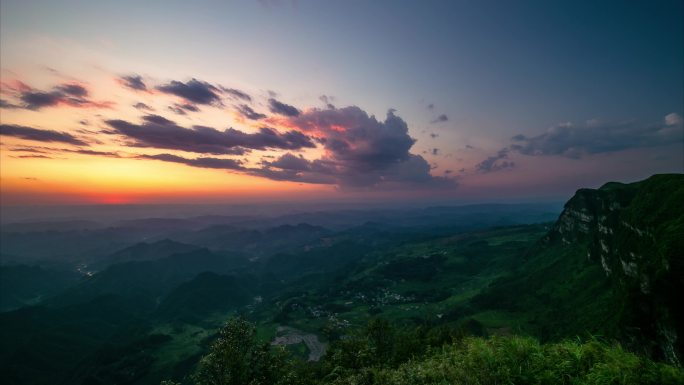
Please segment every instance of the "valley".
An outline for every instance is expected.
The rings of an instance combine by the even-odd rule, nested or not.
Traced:
[[[490,206],[431,209],[418,213],[385,212],[386,221],[364,221],[368,213],[326,213],[313,223],[287,223],[290,218],[227,218],[155,219],[81,230],[31,230],[31,224],[3,226],[3,257],[0,326],[2,369],[12,384],[157,384],[164,380],[189,381],[201,357],[208,353],[217,333],[229,318],[240,317],[254,324],[256,338],[284,351],[295,360],[325,366],[331,349],[338,354],[341,346],[377,320],[389,321],[399,334],[414,330],[445,330],[446,341],[456,335],[492,338],[532,336],[543,343],[555,343],[570,338],[620,341],[628,350],[678,366],[681,355],[681,319],[672,296],[681,286],[678,230],[683,222],[684,180],[681,175],[656,176],[637,185],[607,185],[599,190],[580,190],[560,214],[550,206]],[[106,255],[100,251],[114,234],[123,234],[119,241],[130,244]],[[89,243],[73,244],[69,257],[51,245],[90,236]],[[662,189],[667,189],[669,200],[645,203]],[[645,304],[655,311],[640,313]],[[42,241],[47,252],[39,253]]]
[[[684,385],[684,75],[684,1],[499,0],[357,1],[275,0],[211,1],[127,0],[108,1],[0,0],[0,385]]]

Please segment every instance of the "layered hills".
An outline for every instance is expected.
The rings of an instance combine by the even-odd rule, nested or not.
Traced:
[[[2,228],[2,248],[11,262],[1,265],[0,367],[12,384],[158,384],[161,379],[187,380],[224,321],[238,315],[255,323],[260,340],[271,341],[287,330],[320,339],[322,345],[337,349],[359,333],[369,320],[383,319],[401,330],[415,330],[435,347],[452,340],[429,337],[444,330],[456,330],[458,335],[495,336],[525,335],[545,343],[560,343],[568,339],[617,343],[643,358],[681,366],[684,335],[684,320],[677,296],[684,291],[684,174],[657,175],[634,184],[608,183],[598,189],[579,189],[558,214],[549,205],[441,207],[401,212],[383,211],[372,214],[355,212],[292,214],[271,218],[203,217],[187,219],[152,219],[123,222],[110,226],[81,224],[60,230],[58,225],[14,225]],[[309,358],[309,347],[293,336],[287,349],[294,357]],[[323,367],[332,360],[323,356]],[[414,352],[427,352],[425,345]]]

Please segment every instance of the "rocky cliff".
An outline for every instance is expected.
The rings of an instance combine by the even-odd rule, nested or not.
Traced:
[[[654,175],[643,181],[629,184],[609,183],[598,189],[580,189],[566,204],[562,213],[544,238],[522,258],[521,262],[510,274],[492,283],[488,289],[473,299],[472,304],[477,311],[497,310],[522,315],[527,320],[523,328],[545,341],[556,341],[575,336],[595,336],[619,341],[631,349],[677,365],[684,363],[684,307],[680,305],[684,291],[684,174]]]
[[[680,297],[684,295],[684,175],[678,174],[654,175],[643,181],[631,184],[609,183],[597,190],[581,189],[566,204],[564,210],[544,241],[548,247],[579,247],[586,252],[587,261],[600,265],[613,290],[612,300],[617,302],[621,337],[635,344],[652,345],[655,354],[672,363],[680,364],[684,345],[684,322]]]

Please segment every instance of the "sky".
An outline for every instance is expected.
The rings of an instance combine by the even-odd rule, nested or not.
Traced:
[[[0,13],[0,205],[229,203],[277,201],[404,202],[519,202],[565,200],[578,188],[599,186],[608,181],[634,182],[656,173],[684,172],[684,13],[682,1],[291,1],[1,1]]]

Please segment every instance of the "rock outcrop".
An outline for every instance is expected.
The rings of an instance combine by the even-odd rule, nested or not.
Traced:
[[[563,212],[543,241],[543,247],[562,248],[575,247],[586,251],[586,259],[600,265],[614,292],[613,300],[618,302],[621,336],[635,344],[654,344],[655,354],[673,364],[681,365],[684,335],[684,320],[679,298],[684,292],[684,174],[654,175],[643,181],[631,184],[609,183],[596,190],[582,188],[566,204]]]

